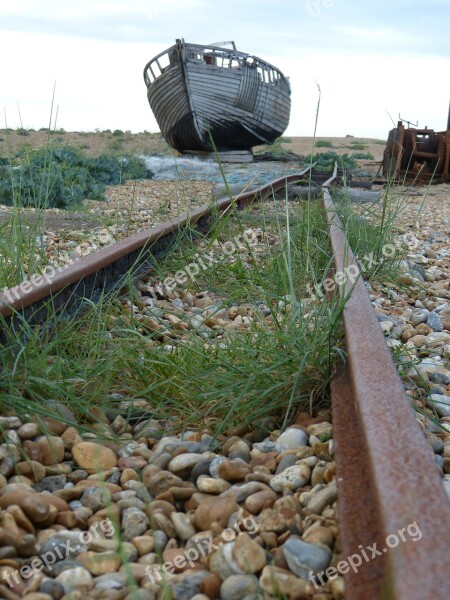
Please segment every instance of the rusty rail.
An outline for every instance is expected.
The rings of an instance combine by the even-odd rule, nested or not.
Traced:
[[[450,582],[448,576],[448,541],[450,537],[450,504],[445,494],[434,460],[418,424],[397,372],[374,312],[358,267],[333,206],[328,190],[331,180],[325,184],[323,203],[329,221],[335,273],[346,273],[350,264],[356,271],[356,284],[349,281],[340,285],[340,294],[347,299],[343,313],[348,362],[345,369],[336,375],[332,383],[333,436],[336,444],[337,482],[338,487],[340,532],[343,559],[356,555],[362,558],[357,574],[350,567],[346,574],[346,600],[447,600],[450,596]],[[415,523],[422,535],[420,540],[403,539],[408,526]],[[397,547],[389,547],[395,540],[394,536],[401,539]]]
[[[151,230],[143,231],[79,259],[71,265],[59,268],[50,278],[36,277],[0,294],[0,314],[6,326],[20,329],[22,319],[31,324],[45,321],[49,312],[64,313],[77,310],[81,302],[86,298],[93,299],[98,298],[103,292],[120,287],[131,268],[134,276],[153,265],[155,259],[166,253],[177,234],[185,227],[196,227],[199,231],[208,229],[207,222],[213,211],[225,212],[233,205],[241,208],[257,200],[262,200],[290,184],[305,178],[314,165],[295,174],[281,177],[233,197],[222,198],[211,204],[202,206],[188,213],[182,213],[177,220],[165,222]]]

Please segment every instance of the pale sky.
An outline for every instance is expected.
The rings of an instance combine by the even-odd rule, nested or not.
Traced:
[[[130,130],[134,132],[159,130],[148,103],[142,72],[147,61],[182,37],[188,42],[203,44],[234,40],[238,49],[269,61],[290,77],[292,88],[292,112],[286,135],[312,135],[318,98],[318,84],[322,92],[318,126],[318,136],[362,136],[384,138],[400,116],[436,130],[445,130],[450,96],[450,0],[172,0],[0,0],[0,103],[5,112],[7,125],[13,128],[20,127],[19,108],[24,128],[48,127],[54,86],[58,113],[56,126],[69,131],[93,131],[97,128]]]

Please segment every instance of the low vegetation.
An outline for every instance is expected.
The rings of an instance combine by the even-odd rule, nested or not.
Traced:
[[[135,156],[102,156],[95,158],[88,158],[80,152],[66,146],[61,149],[44,149],[25,154],[17,165],[3,165],[0,171],[0,203],[10,206],[29,206],[43,208],[69,208],[85,199],[104,200],[105,186],[118,184],[129,179],[151,178],[153,174],[146,166],[144,160]]]
[[[324,147],[329,148],[333,147],[333,145],[331,141],[327,140],[317,140],[316,144],[315,144],[317,148]]]

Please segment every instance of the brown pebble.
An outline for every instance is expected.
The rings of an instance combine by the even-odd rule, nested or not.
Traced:
[[[231,514],[239,510],[239,506],[233,496],[223,496],[221,497],[210,497],[203,500],[196,509],[195,514],[195,524],[198,529],[203,531],[209,529],[212,523],[216,522],[223,528],[227,527],[228,520]]]
[[[211,599],[217,599],[220,595],[220,589],[222,581],[220,577],[217,573],[210,573],[201,580],[200,587],[200,591],[204,594]]]
[[[61,437],[62,441],[63,439],[65,449],[72,450],[73,446],[82,442],[83,440],[79,434],[79,432],[73,427],[68,427],[64,432]]]
[[[90,442],[81,442],[81,443],[74,445],[72,449],[72,454],[76,463],[80,468],[84,469],[90,473],[106,470],[117,465],[117,457],[113,450],[103,445]]]
[[[15,465],[16,474],[25,476],[29,478],[34,482],[37,482],[43,479],[46,475],[45,468],[41,463],[33,460],[28,461],[24,461],[20,462]]]
[[[41,461],[44,466],[58,464],[64,460],[64,442],[60,437],[52,436],[41,436],[36,441],[39,447],[41,454]]]
[[[332,548],[334,541],[333,535],[330,529],[326,527],[319,526],[309,528],[304,534],[302,539],[306,542],[314,544],[321,544]]]
[[[19,528],[12,514],[5,511],[0,515],[0,526],[4,532],[4,545],[17,547],[17,544],[22,540],[23,532]]]
[[[39,445],[35,442],[31,440],[25,440],[23,443],[23,448],[26,455],[29,459],[34,461],[41,462],[42,457],[41,452]]]
[[[244,505],[249,512],[253,514],[257,514],[265,508],[270,508],[274,503],[277,500],[278,496],[274,491],[270,490],[262,490],[264,491],[257,492],[251,495],[245,500]]]
[[[227,481],[232,482],[242,481],[246,475],[250,473],[250,466],[244,462],[236,461],[228,461],[221,463],[218,467],[218,472],[221,478]]]
[[[35,530],[31,522],[25,514],[21,507],[17,505],[9,505],[7,510],[14,518],[16,522],[17,526],[29,533],[34,534]]]

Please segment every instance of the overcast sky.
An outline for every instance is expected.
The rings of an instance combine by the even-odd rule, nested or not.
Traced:
[[[134,131],[159,131],[148,104],[142,72],[147,61],[182,37],[188,42],[209,44],[217,41],[234,40],[238,49],[260,57],[276,65],[292,80],[292,113],[287,135],[311,135],[313,131],[319,84],[322,92],[318,130],[320,136],[363,136],[384,138],[399,115],[440,131],[446,126],[450,93],[450,0],[203,0],[0,0],[0,101],[9,127],[20,127],[19,108],[24,127],[37,128],[48,126],[54,86],[56,82],[55,105],[58,109],[57,126],[69,130],[121,129]]]

